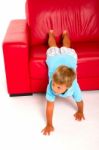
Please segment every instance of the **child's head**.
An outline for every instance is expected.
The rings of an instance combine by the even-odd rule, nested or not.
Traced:
[[[66,67],[68,66],[62,65],[58,67],[54,73],[52,79],[52,89],[56,94],[60,94],[65,92],[67,89],[71,87],[74,80],[76,76],[76,74],[74,70],[70,68]]]

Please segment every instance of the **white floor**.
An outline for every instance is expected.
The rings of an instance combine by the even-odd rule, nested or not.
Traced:
[[[85,116],[86,120],[79,122],[74,120],[73,114],[74,114],[76,110],[76,106],[74,102],[73,101],[69,99],[65,100],[61,98],[57,97],[57,101],[55,103],[54,118],[53,122],[54,122],[55,131],[49,136],[44,136],[41,132],[42,128],[44,128],[45,124],[45,107],[46,105],[45,94],[41,94],[39,93],[31,96],[15,97],[11,97],[7,94],[5,82],[1,81],[2,88],[0,94],[0,150],[8,150],[6,149],[15,150],[23,150],[21,149],[28,150],[39,149],[48,150],[52,149],[63,150],[97,150],[99,149],[99,91],[85,91],[83,92],[85,108],[84,109]]]

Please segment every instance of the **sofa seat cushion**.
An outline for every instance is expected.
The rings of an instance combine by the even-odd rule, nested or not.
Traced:
[[[99,75],[99,68],[98,70],[99,62],[99,43],[97,42],[84,42],[82,43],[72,43],[72,47],[76,50],[78,57],[77,74],[78,78],[83,78],[98,77]],[[29,64],[30,70],[30,77],[34,79],[43,79],[45,80],[48,76],[48,71],[47,66],[45,61],[46,59],[46,51],[48,47],[43,45],[37,45],[39,46],[34,46],[31,48],[30,55],[30,60]]]

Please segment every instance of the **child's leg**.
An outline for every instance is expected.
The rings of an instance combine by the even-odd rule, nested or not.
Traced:
[[[64,31],[63,32],[63,36],[62,34],[63,40],[63,46],[66,47],[70,47],[70,39],[66,30]]]
[[[54,34],[53,30],[50,30],[49,32],[48,43],[49,47],[57,47],[57,46]]]

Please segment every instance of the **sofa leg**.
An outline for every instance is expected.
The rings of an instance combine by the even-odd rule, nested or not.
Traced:
[[[34,94],[32,93],[25,93],[21,94],[12,94],[8,95],[11,97],[22,96],[30,96]]]

